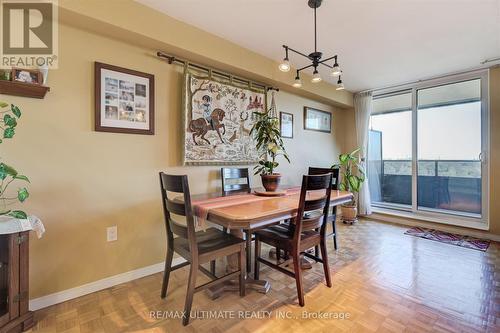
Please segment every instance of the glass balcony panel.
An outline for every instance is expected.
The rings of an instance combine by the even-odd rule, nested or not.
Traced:
[[[417,94],[417,149],[418,153],[417,186],[417,205],[419,210],[430,210],[458,214],[470,214],[477,217],[481,217],[482,197],[482,182],[480,154],[482,145],[481,138],[481,121],[480,80],[472,80],[419,90]]]

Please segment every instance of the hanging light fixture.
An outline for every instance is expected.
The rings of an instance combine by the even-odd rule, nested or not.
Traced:
[[[341,79],[340,80],[341,70],[337,61],[339,56],[335,55],[322,60],[323,53],[317,50],[317,28],[316,9],[321,6],[322,0],[308,0],[308,6],[314,10],[314,51],[308,55],[293,49],[284,44],[283,47],[285,50],[285,57],[279,66],[279,69],[284,72],[288,72],[291,67],[288,55],[288,51],[291,51],[310,60],[312,64],[298,69],[296,77],[293,86],[296,87],[301,87],[302,85],[299,74],[300,71],[313,67],[313,75],[311,83],[317,83],[323,80],[317,69],[320,64],[331,69],[331,76],[339,76],[340,83],[342,83]],[[330,65],[326,62],[334,60],[334,64]],[[342,84],[342,88],[337,90],[344,89]]]
[[[337,82],[337,85],[336,90],[344,90],[344,85],[341,79],[341,76],[339,76],[339,78]]]
[[[322,81],[322,79],[318,71],[317,70],[316,68],[313,73],[313,75],[311,81],[313,83],[320,83],[318,82]]]
[[[296,75],[294,83],[293,84],[292,83],[293,87],[299,88],[302,87],[302,82],[299,76],[299,74],[297,70],[297,75]]]
[[[286,54],[284,59],[283,60],[280,64],[279,67],[280,71],[284,72],[288,72],[290,69],[291,68],[288,57],[288,50],[286,50]]]
[[[338,64],[336,59],[331,73],[332,76],[340,76],[341,74],[341,70],[339,65]]]

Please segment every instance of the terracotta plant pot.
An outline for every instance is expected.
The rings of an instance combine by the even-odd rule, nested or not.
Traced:
[[[344,222],[352,222],[350,223],[357,221],[357,206],[349,205],[342,205],[342,218]]]
[[[267,192],[275,192],[279,186],[281,178],[281,174],[272,174],[270,175],[261,175],[262,182],[263,186]]]

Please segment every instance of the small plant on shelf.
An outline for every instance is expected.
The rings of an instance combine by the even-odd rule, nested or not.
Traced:
[[[29,183],[29,179],[24,175],[18,173],[16,169],[2,161],[0,164],[0,216],[10,216],[15,218],[26,219],[27,215],[24,211],[11,209],[10,207],[15,204],[24,202],[29,196],[29,193],[26,187],[19,185],[17,189],[13,191],[12,188],[13,184]],[[21,111],[16,105],[10,104],[0,101],[0,144],[7,139],[13,138],[18,120],[21,116]]]
[[[348,191],[352,192],[353,194],[358,193],[365,179],[365,173],[360,161],[359,153],[361,149],[358,148],[349,153],[339,154],[339,163],[332,166],[340,169],[341,179],[339,186],[339,190]],[[342,214],[344,222],[353,222],[357,220],[357,207],[356,198],[355,196],[350,204],[342,205]]]
[[[254,168],[256,174],[260,174],[264,188],[268,191],[273,192],[278,188],[282,174],[275,173],[275,169],[280,165],[276,160],[278,156],[282,156],[290,163],[289,155],[286,152],[279,128],[279,119],[268,111],[266,112],[256,112],[253,113],[256,116],[257,120],[252,128],[250,133],[256,141],[256,147],[258,151],[262,151],[259,162]]]

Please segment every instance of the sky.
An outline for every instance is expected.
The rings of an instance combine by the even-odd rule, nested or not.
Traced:
[[[481,149],[481,102],[460,104],[434,108],[422,109],[417,111],[417,139],[418,159],[429,160],[478,160]],[[382,131],[383,160],[405,159],[411,160],[412,150],[412,140],[411,111],[375,115],[371,116],[370,129]]]

